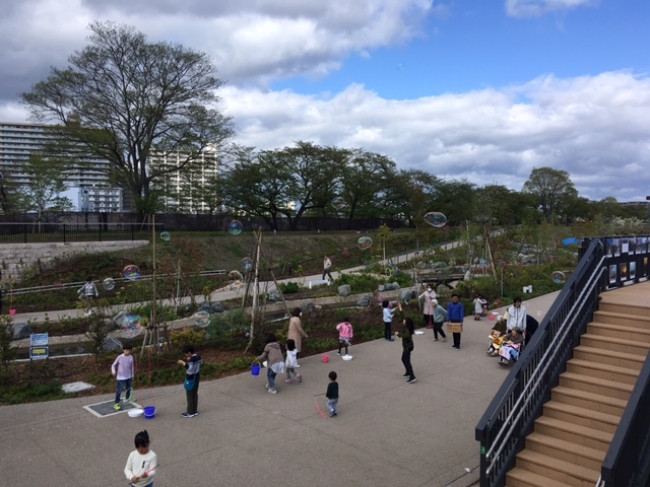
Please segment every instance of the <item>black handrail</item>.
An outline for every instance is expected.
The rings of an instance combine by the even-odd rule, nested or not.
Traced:
[[[607,276],[604,272],[605,249],[601,239],[592,239],[583,250],[583,255],[576,270],[571,276],[548,313],[476,427],[475,436],[481,445],[481,487],[502,487],[505,483],[506,474],[514,465],[516,454],[523,449],[525,436],[532,431],[534,422],[541,414],[543,405],[550,396],[551,389],[558,383],[560,374],[565,370],[567,361],[571,358],[573,349],[597,308],[599,291],[607,285]],[[567,338],[556,343],[559,333]]]
[[[635,485],[642,486],[647,485],[647,479],[638,479],[637,476],[643,472],[646,477],[650,453],[649,443],[650,439],[650,401],[650,353],[641,370],[637,381],[615,434],[613,438],[601,468],[601,477],[607,487],[626,487]]]

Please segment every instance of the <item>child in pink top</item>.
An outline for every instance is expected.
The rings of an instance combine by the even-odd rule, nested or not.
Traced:
[[[345,347],[345,354],[348,355],[348,348],[351,344],[351,340],[353,337],[353,327],[349,322],[349,318],[345,318],[344,321],[337,325],[336,328],[339,333],[339,347],[337,356],[341,354],[342,347]]]

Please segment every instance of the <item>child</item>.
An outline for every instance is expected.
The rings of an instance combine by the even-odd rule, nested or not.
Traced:
[[[86,316],[90,316],[92,313],[92,300],[98,296],[98,291],[96,286],[92,281],[92,277],[88,277],[85,284],[78,290],[79,299],[86,300],[86,307],[85,312]]]
[[[395,309],[389,306],[389,300],[384,299],[382,303],[383,313],[383,320],[385,328],[385,339],[389,341],[394,341],[394,338],[392,337],[391,324],[393,316],[395,312]]]
[[[353,337],[353,327],[349,322],[349,318],[345,317],[343,322],[337,325],[336,328],[339,333],[339,347],[337,355],[341,356],[341,350],[344,345],[345,348],[345,355],[348,355],[348,348],[351,344],[351,340]]]
[[[506,338],[505,342],[498,352],[500,356],[499,364],[505,366],[509,365],[518,358],[524,338],[520,329],[516,327],[511,332]]]
[[[284,366],[285,362],[283,358],[281,348],[274,333],[270,333],[267,338],[267,342],[261,355],[255,359],[255,362],[268,361],[267,379],[266,388],[270,394],[277,394],[277,390],[275,384],[275,378],[278,373],[284,372]]]
[[[134,357],[131,355],[132,347],[129,343],[123,346],[123,353],[116,358],[111,367],[112,376],[116,376],[117,382],[117,388],[114,408],[117,412],[121,410],[120,399],[122,389],[125,389],[125,397],[124,401],[127,402],[131,400],[132,384],[132,380],[134,376]]]
[[[329,379],[329,383],[327,389],[326,396],[328,400],[327,402],[327,406],[330,412],[330,417],[337,416],[337,407],[339,396],[338,383],[336,382],[337,378],[336,372],[332,371],[328,375]]]
[[[157,455],[149,448],[150,442],[149,436],[146,429],[136,434],[135,439],[135,450],[129,454],[124,472],[130,483],[130,487],[153,487],[153,479],[156,473],[157,463]]]
[[[490,344],[487,350],[486,354],[493,356],[497,356],[498,352],[502,345],[505,339],[502,334],[499,330],[493,329],[489,336],[490,340]]]
[[[287,378],[285,381],[287,383],[292,383],[291,374],[292,373],[296,376],[296,380],[301,384],[302,378],[301,374],[296,373],[295,368],[299,367],[299,364],[297,362],[297,357],[298,351],[296,347],[295,341],[292,339],[288,339],[286,344],[287,354],[286,362],[285,363]]]
[[[474,319],[478,321],[479,320],[481,320],[481,316],[482,316],[484,311],[485,301],[478,293],[473,301],[474,305]]]

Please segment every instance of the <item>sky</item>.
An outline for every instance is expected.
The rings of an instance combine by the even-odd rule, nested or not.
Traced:
[[[621,201],[640,201],[650,194],[650,6],[649,0],[243,0],[228,2],[209,0],[33,0],[0,0],[0,122],[28,122],[30,117],[19,96],[48,75],[51,66],[64,67],[69,55],[87,45],[88,25],[95,20],[110,20],[135,26],[152,40],[178,43],[209,54],[226,85],[218,90],[220,110],[233,118],[237,132],[235,142],[260,149],[282,148],[300,140],[341,147],[358,148],[387,155],[402,169],[421,169],[446,179],[466,179],[478,185],[501,184],[519,192],[535,166],[567,171],[582,197],[598,200],[611,195]]]

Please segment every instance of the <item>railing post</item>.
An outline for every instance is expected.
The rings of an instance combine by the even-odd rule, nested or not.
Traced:
[[[102,239],[102,227],[101,229],[102,225],[100,223],[98,226],[99,240],[101,243]]]
[[[25,245],[27,242],[27,224],[23,224],[23,234],[24,238],[23,238]]]
[[[63,224],[63,243],[66,243],[66,224]]]
[[[135,224],[131,223],[131,239],[132,241],[136,240],[134,238],[134,225]]]

